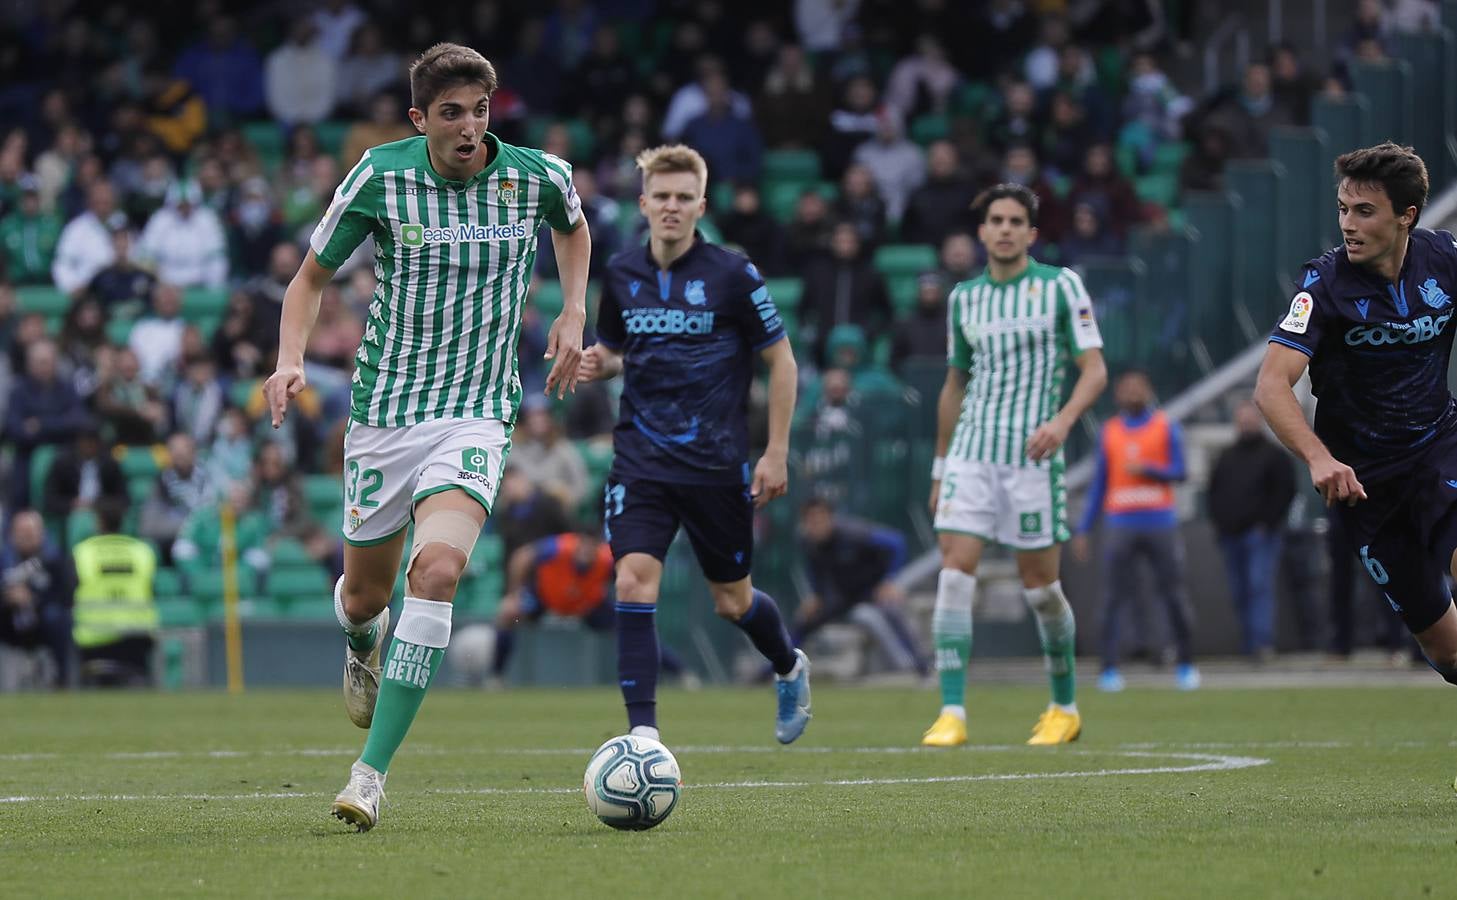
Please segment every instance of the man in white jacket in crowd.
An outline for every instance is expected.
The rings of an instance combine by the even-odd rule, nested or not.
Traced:
[[[112,263],[114,259],[112,232],[127,225],[125,215],[117,210],[115,190],[108,181],[101,179],[89,187],[87,194],[87,209],[67,223],[60,235],[52,265],[52,275],[56,287],[67,294],[74,295],[86,288],[95,274]]]
[[[138,255],[152,266],[159,281],[184,288],[193,287],[221,288],[226,284],[229,266],[226,238],[221,221],[212,209],[203,204],[202,189],[191,180],[174,182],[168,189],[164,205],[148,221],[140,239]]]

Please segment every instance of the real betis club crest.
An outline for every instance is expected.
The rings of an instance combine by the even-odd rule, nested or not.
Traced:
[[[498,196],[501,203],[508,204],[515,202],[516,196],[516,187],[513,181],[504,180],[499,183],[498,190]]]

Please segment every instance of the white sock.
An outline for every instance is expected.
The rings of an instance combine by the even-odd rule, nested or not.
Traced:
[[[639,725],[631,728],[630,735],[649,738],[653,740],[660,741],[660,732],[656,727],[644,725]]]
[[[334,590],[334,606],[338,622],[346,633],[357,636],[367,635],[379,620],[382,612],[362,623],[354,623],[347,614],[343,606],[342,593],[343,575],[337,580]]]
[[[943,705],[940,711],[942,715],[949,714],[953,715],[965,723],[966,717],[966,711],[964,705]]]
[[[438,649],[445,649],[448,645],[451,632],[453,607],[452,603],[405,596],[399,624],[395,628],[395,637],[408,643]]]

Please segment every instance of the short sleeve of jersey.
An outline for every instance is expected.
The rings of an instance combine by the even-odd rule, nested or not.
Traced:
[[[377,225],[382,195],[381,181],[374,169],[370,155],[368,151],[335,191],[332,201],[310,238],[310,244],[320,265],[335,270],[342,265]]]
[[[550,180],[556,189],[557,197],[551,202],[545,205],[545,218],[552,229],[558,232],[565,233],[573,231],[580,223],[582,218],[581,203],[572,180],[572,165],[552,154],[543,153],[541,157]]]
[[[752,310],[742,317],[744,331],[750,345],[756,351],[761,350],[780,340],[785,334],[784,325],[768,287],[756,266],[750,261],[744,259],[742,277],[737,282],[745,293],[746,301],[752,305]]]
[[[1063,317],[1069,352],[1076,356],[1087,350],[1103,348],[1103,344],[1094,313],[1091,299],[1079,275],[1071,269],[1063,268],[1059,271],[1056,282],[1062,303],[1059,313]]]
[[[1295,293],[1286,312],[1269,337],[1269,342],[1281,344],[1300,351],[1309,357],[1313,357],[1322,335],[1328,298],[1326,287],[1322,282],[1320,272],[1309,265],[1304,271],[1301,288]]]
[[[599,343],[613,350],[620,349],[625,342],[627,335],[621,313],[621,307],[613,288],[613,279],[609,277],[603,280],[596,325],[596,332]]]
[[[969,373],[972,359],[972,350],[960,326],[963,317],[965,305],[968,301],[969,293],[965,288],[957,287],[952,290],[947,307],[948,322],[947,335],[948,344],[947,355],[947,367]]]

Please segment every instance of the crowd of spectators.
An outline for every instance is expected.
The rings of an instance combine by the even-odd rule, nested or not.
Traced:
[[[710,161],[710,233],[749,252],[767,276],[800,280],[796,341],[808,359],[804,421],[821,430],[843,427],[857,396],[896,388],[892,368],[943,354],[945,293],[981,263],[967,204],[980,188],[1002,180],[1031,185],[1042,201],[1039,256],[1063,263],[1122,253],[1131,228],[1166,222],[1168,209],[1134,189],[1166,146],[1190,146],[1176,175],[1183,189],[1217,188],[1227,158],[1262,154],[1271,126],[1307,121],[1311,96],[1345,92],[1344,62],[1384,57],[1390,33],[1433,27],[1434,2],[1364,0],[1329,72],[1313,71],[1296,45],[1275,46],[1227,89],[1205,97],[1169,75],[1169,62],[1188,40],[1195,4],[1056,0],[794,0],[558,0],[535,7],[499,0],[421,6],[388,0],[260,4],[210,0],[161,12],[107,0],[12,4],[0,17],[0,389],[6,512],[41,509],[53,540],[64,539],[72,515],[115,493],[131,505],[129,525],[158,543],[165,561],[208,560],[219,501],[233,498],[256,525],[260,554],[281,536],[304,543],[311,558],[337,570],[335,522],[316,522],[298,496],[304,474],[338,471],[352,360],[375,285],[368,246],[360,249],[328,290],[306,354],[311,386],[282,430],[268,428],[255,383],[272,369],[283,293],[338,182],[369,146],[409,136],[407,64],[421,49],[444,39],[474,45],[497,64],[502,83],[492,102],[492,131],[507,141],[540,146],[571,161],[594,240],[593,275],[613,252],[643,238],[634,155],[665,139],[691,143]],[[527,521],[513,503],[558,504],[569,516],[591,507],[591,448],[607,440],[613,420],[611,392],[593,387],[566,404],[529,405],[515,454],[528,483],[500,509],[502,521]],[[877,248],[908,243],[934,247],[936,263],[896,286],[875,263]],[[549,311],[533,310],[524,318],[522,382],[537,391]],[[133,491],[112,466],[135,448],[152,448],[160,470],[146,491]],[[550,241],[543,242],[536,276],[555,280]],[[776,168],[793,150],[811,161],[794,174]],[[48,291],[61,302],[40,311],[21,301]],[[50,476],[32,478],[33,459],[49,458]]]

